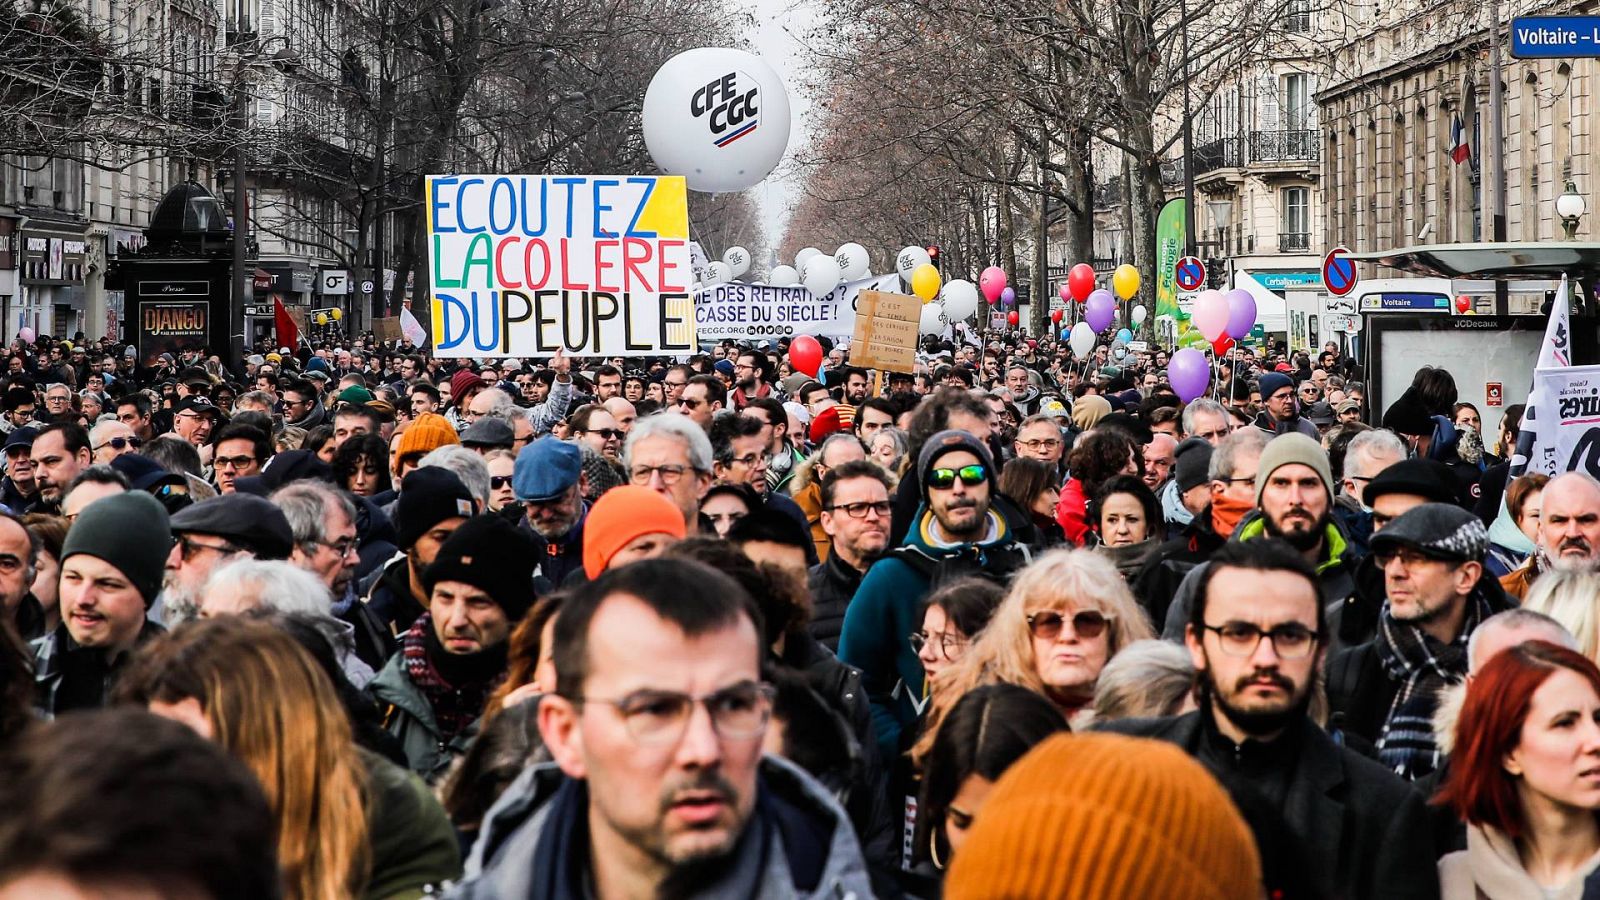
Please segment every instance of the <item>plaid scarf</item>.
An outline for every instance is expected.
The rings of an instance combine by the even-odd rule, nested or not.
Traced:
[[[498,676],[487,680],[454,685],[446,680],[430,657],[429,644],[437,646],[431,622],[431,614],[424,613],[401,638],[401,651],[408,678],[424,697],[432,710],[442,743],[449,743],[479,718],[489,694],[505,676],[503,665]]]
[[[1391,680],[1401,682],[1377,741],[1379,760],[1404,778],[1417,779],[1438,769],[1441,754],[1435,742],[1432,719],[1441,689],[1462,679],[1467,671],[1467,643],[1469,635],[1489,613],[1485,599],[1476,591],[1469,597],[1465,620],[1459,635],[1448,645],[1441,643],[1416,626],[1394,620],[1386,604],[1382,614],[1376,648],[1385,673]]]

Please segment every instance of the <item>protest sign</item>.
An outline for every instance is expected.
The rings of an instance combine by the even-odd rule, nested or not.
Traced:
[[[1537,416],[1540,426],[1528,457],[1527,472],[1553,476],[1570,471],[1583,471],[1600,479],[1600,366],[1581,366],[1536,369],[1535,382]]]
[[[859,295],[850,350],[851,365],[883,371],[911,373],[914,368],[922,304],[918,297],[863,289]]]
[[[373,331],[378,340],[384,342],[399,342],[402,337],[401,323],[399,317],[380,317],[373,320]]]
[[[701,292],[696,298],[695,316],[699,339],[703,341],[772,339],[805,335],[844,338],[854,334],[857,300],[864,289],[893,290],[899,287],[897,274],[874,276],[840,285],[825,297],[816,298],[803,286],[777,286],[736,282],[718,285]]]
[[[614,176],[451,175],[427,177],[424,200],[428,218],[433,352],[439,357],[548,356],[560,349],[577,356],[637,356],[688,353],[695,347],[685,179],[674,176]]]

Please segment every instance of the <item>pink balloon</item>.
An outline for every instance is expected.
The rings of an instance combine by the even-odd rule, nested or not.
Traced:
[[[1216,290],[1207,290],[1200,293],[1195,302],[1191,322],[1210,343],[1227,333],[1230,311],[1228,302],[1222,293]]]
[[[1059,289],[1059,296],[1063,302],[1070,302],[1071,298],[1069,287],[1064,282]]]
[[[1181,348],[1171,356],[1168,365],[1169,382],[1184,403],[1190,402],[1204,394],[1210,385],[1211,372],[1209,363],[1204,353],[1193,348]]]
[[[30,327],[24,326],[18,330],[18,337],[26,344],[33,344],[36,338],[34,330]]]
[[[993,303],[999,298],[1007,283],[1007,277],[1003,270],[996,266],[989,266],[980,274],[979,285],[980,289],[988,302]]]

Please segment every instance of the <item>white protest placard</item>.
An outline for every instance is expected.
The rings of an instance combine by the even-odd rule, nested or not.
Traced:
[[[690,353],[696,345],[685,180],[676,176],[586,176],[454,175],[426,177],[424,204],[428,219],[433,354],[441,357],[548,356],[560,349],[579,356],[639,356]]]
[[[696,297],[695,318],[699,337],[701,341],[734,340],[761,340],[804,335],[848,338],[855,332],[855,310],[861,290],[897,291],[899,287],[898,274],[875,276],[839,285],[826,297],[818,299],[802,286],[781,287],[763,284],[727,283],[703,291]]]
[[[1552,476],[1570,471],[1584,471],[1600,479],[1600,366],[1558,367],[1536,370],[1535,383],[1540,427],[1531,450],[1526,471],[1541,473]]]

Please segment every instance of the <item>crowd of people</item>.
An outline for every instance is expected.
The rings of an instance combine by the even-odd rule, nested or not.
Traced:
[[[1445,369],[1426,368],[1384,409],[1369,407],[1359,365],[1339,351],[1244,350],[1216,363],[1212,395],[1183,403],[1166,380],[1167,353],[1106,346],[1078,361],[1063,343],[1000,332],[970,343],[925,342],[913,373],[865,371],[832,343],[816,372],[795,371],[786,343],[709,345],[690,359],[446,359],[372,338],[256,353],[235,373],[198,349],[141,360],[136,348],[79,338],[12,344],[0,384],[0,684],[0,898],[785,897],[1582,898],[1600,896],[1600,486],[1586,473],[1515,474],[1510,462],[1522,409],[1507,408],[1493,436]]]

